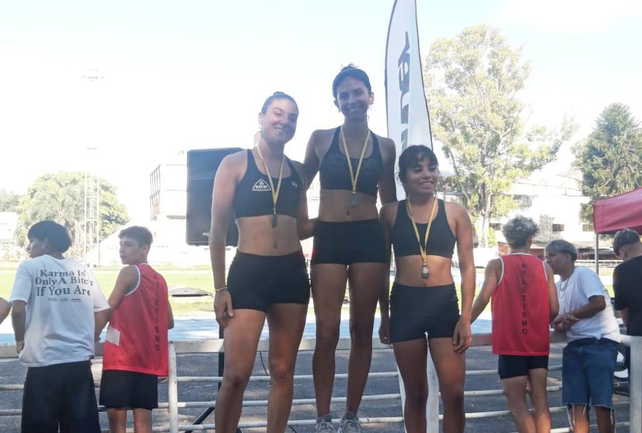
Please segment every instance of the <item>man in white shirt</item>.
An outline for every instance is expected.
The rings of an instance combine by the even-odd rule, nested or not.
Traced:
[[[613,312],[609,295],[598,276],[588,268],[574,267],[578,256],[577,249],[567,241],[555,240],[546,245],[546,260],[556,274],[561,277],[557,285],[560,315],[553,322],[554,329],[559,332],[565,332],[568,343],[563,352],[563,381],[562,400],[569,410],[574,433],[587,433],[589,429],[589,407],[594,407],[596,415],[599,433],[612,433],[614,429],[613,404],[612,398],[613,388],[613,376],[617,355],[617,344],[620,340],[619,327]]]
[[[16,346],[21,362],[28,367],[23,396],[22,419],[22,433],[39,433],[58,432],[59,427],[61,433],[100,433],[95,391],[90,361],[94,356],[94,343],[109,317],[109,306],[97,283],[96,279],[88,268],[74,260],[63,256],[71,244],[70,235],[64,227],[52,221],[42,221],[32,226],[28,233],[29,244],[27,249],[32,259],[22,263],[18,268],[10,300],[12,307],[12,319],[16,340]]]

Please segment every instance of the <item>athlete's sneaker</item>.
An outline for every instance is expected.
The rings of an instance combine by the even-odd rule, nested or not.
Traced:
[[[361,433],[361,429],[360,422],[358,418],[354,419],[349,419],[343,418],[340,423],[340,427],[339,428],[338,433]]]
[[[317,433],[335,433],[335,430],[331,422],[326,421],[322,420],[323,421],[317,421],[315,431]]]

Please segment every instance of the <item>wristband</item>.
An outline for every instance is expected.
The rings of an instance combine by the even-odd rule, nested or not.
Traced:
[[[225,287],[217,288],[214,289],[216,293],[222,292],[223,291],[227,291],[228,289],[228,287],[227,286],[223,286]]]

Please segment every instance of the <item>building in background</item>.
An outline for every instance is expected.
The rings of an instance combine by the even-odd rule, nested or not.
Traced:
[[[4,245],[9,244],[15,244],[15,231],[17,227],[18,219],[18,214],[15,212],[0,212],[0,244]]]
[[[475,249],[475,264],[483,268],[489,259],[508,252],[508,248],[501,232],[502,224],[518,214],[531,217],[540,225],[540,231],[533,243],[532,254],[543,257],[544,246],[551,240],[564,239],[576,245],[580,251],[580,259],[593,260],[595,237],[591,225],[580,220],[580,210],[590,200],[581,194],[581,172],[557,164],[550,164],[525,179],[516,181],[510,192],[518,203],[518,208],[512,211],[505,217],[491,223],[491,227],[495,230],[498,246],[486,249]],[[210,265],[209,246],[188,246],[186,241],[187,161],[186,154],[182,151],[176,158],[159,164],[150,173],[150,192],[149,199],[150,219],[146,221],[132,221],[126,225],[142,225],[151,229],[155,239],[149,258],[151,264],[169,264],[179,266]],[[114,265],[120,263],[118,252],[118,231],[101,243],[101,265]],[[318,175],[307,192],[309,217],[314,219],[318,214],[320,195],[320,185]],[[302,242],[303,251],[308,260],[312,252],[312,238]],[[227,256],[229,262],[233,258],[235,249],[231,248]],[[603,252],[607,253],[609,245],[605,244]],[[447,200],[458,200],[448,195]]]
[[[508,247],[501,232],[502,224],[519,214],[530,217],[539,224],[539,232],[533,242],[532,253],[543,258],[545,245],[552,240],[563,239],[573,243],[578,249],[580,253],[580,259],[594,259],[594,250],[595,236],[591,224],[581,221],[580,214],[583,206],[590,202],[589,198],[582,195],[581,188],[582,175],[580,171],[572,169],[561,169],[556,165],[552,165],[534,173],[526,179],[516,181],[510,191],[518,203],[518,208],[510,212],[508,216],[490,225],[497,233],[499,254],[504,254],[508,253]]]
[[[22,253],[23,249],[16,244],[16,230],[18,223],[18,214],[15,212],[0,212],[0,260],[5,261],[9,261],[18,260],[24,256]]]
[[[189,246],[186,242],[186,203],[187,175],[186,156],[184,152],[180,152],[176,157],[168,161],[161,163],[150,172],[150,193],[149,197],[150,213],[149,221],[132,221],[122,228],[134,225],[140,225],[149,228],[155,238],[149,257],[150,264],[159,265],[172,265],[186,267],[210,264],[209,247],[205,246]],[[110,236],[101,243],[101,265],[113,265],[120,264],[120,258],[118,252],[119,241],[118,236],[119,230]]]
[[[184,152],[180,152],[178,156],[172,161],[159,164],[150,174],[150,195],[149,199],[150,207],[150,220],[158,221],[163,219],[180,220],[185,221],[186,213],[187,167],[186,156]]]

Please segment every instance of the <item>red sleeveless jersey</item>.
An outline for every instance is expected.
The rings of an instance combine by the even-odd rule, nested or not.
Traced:
[[[139,282],[136,288],[125,295],[117,308],[112,312],[106,340],[104,347],[103,364],[103,370],[117,370],[143,373],[160,376],[168,376],[168,290],[166,282],[162,276],[147,264],[135,266],[139,273]]]
[[[543,261],[531,255],[525,254],[512,254],[500,258],[503,266],[503,271],[501,279],[492,297],[492,342],[494,354],[520,356],[545,356],[549,355],[550,344],[549,325],[550,308],[546,272]]]

